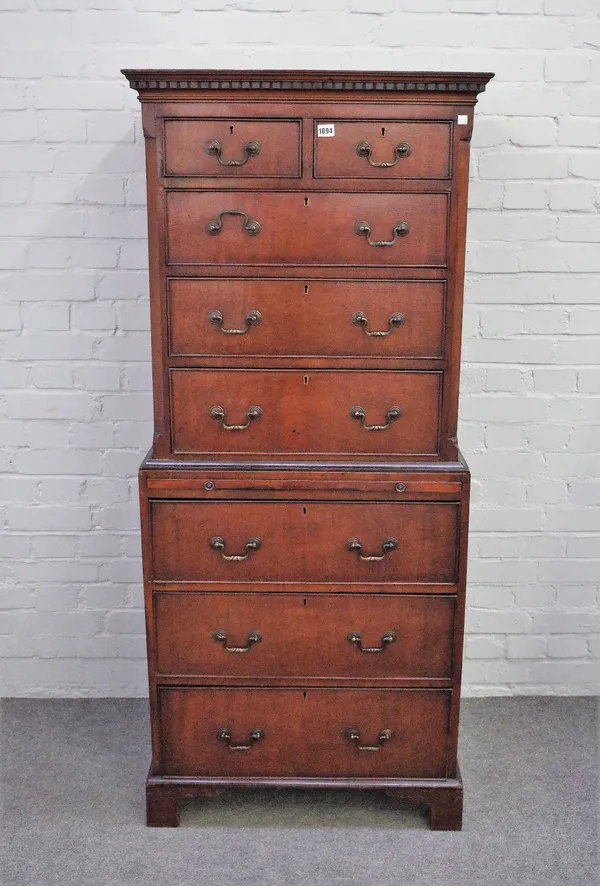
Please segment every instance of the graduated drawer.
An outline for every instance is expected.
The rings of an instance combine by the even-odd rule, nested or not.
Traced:
[[[170,373],[172,446],[175,453],[294,453],[399,454],[437,454],[438,446],[442,372],[251,370],[172,369]]]
[[[446,776],[451,692],[442,690],[292,689],[257,689],[171,688],[161,687],[159,691],[159,713],[162,744],[161,773],[167,776],[251,776],[373,777],[377,776],[439,778]]]
[[[314,121],[314,169],[316,178],[431,179],[448,179],[451,174],[451,124],[447,122],[424,122],[389,120],[333,120],[334,136],[319,136],[319,127],[326,123],[325,119]]]
[[[265,177],[299,177],[301,173],[301,120],[276,120],[232,118],[209,118],[201,119],[187,118],[183,119],[166,119],[164,125],[164,171],[167,176],[186,176],[238,178]]]
[[[447,259],[447,232],[448,194],[426,194],[261,192],[243,191],[230,192],[171,190],[166,193],[167,215],[167,264],[226,265],[263,265],[280,264],[362,266],[445,266]]]
[[[155,582],[292,583],[454,583],[456,579],[459,504],[445,502],[353,503],[324,502],[191,501],[150,500],[151,577]]]
[[[226,355],[235,357],[254,356],[393,357],[440,358],[443,352],[445,283],[436,281],[304,281],[285,279],[276,280],[171,278],[168,284],[168,309],[169,351],[172,356]]]
[[[447,678],[451,676],[455,599],[450,596],[418,595],[334,595],[312,594],[304,597],[297,595],[167,593],[157,593],[154,598],[157,668],[160,675],[205,677],[388,678]]]

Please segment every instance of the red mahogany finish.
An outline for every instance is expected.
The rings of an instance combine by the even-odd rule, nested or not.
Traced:
[[[173,369],[170,374],[172,407],[171,432],[173,452],[185,454],[205,454],[219,450],[224,453],[265,454],[349,454],[437,455],[439,451],[439,420],[442,374],[438,372],[394,372],[270,370],[203,370]],[[262,411],[254,418],[248,417],[248,412],[255,405]],[[212,411],[216,405],[225,413],[223,419]],[[247,425],[237,432],[227,428]],[[352,411],[358,408],[364,412],[364,417]],[[388,415],[390,409],[398,409],[398,414]]]
[[[456,550],[459,528],[459,508],[455,503],[319,502],[224,502],[166,501],[156,500],[149,505],[152,540],[152,576],[156,582],[223,582],[227,584],[244,583],[343,584],[454,584],[456,580]],[[245,555],[243,560],[227,561],[209,541],[216,537],[223,538],[225,555]],[[378,556],[377,560],[362,559],[357,550],[351,550],[348,541],[359,538],[363,557]],[[387,539],[393,539],[396,546],[384,555],[381,549]],[[261,544],[248,553],[246,548],[249,538],[257,538]]]
[[[298,280],[179,278],[168,280],[168,308],[169,352],[172,357],[201,358],[230,363],[232,356],[243,365],[248,358],[262,358],[267,367],[273,358],[323,358],[340,358],[346,363],[369,360],[369,364],[397,362],[402,358],[436,361],[441,368],[444,341],[445,287],[441,281],[378,281],[312,280],[308,283]]]
[[[442,778],[447,774],[448,728],[451,693],[442,690],[328,689],[242,689],[165,687],[160,693],[161,724],[165,737],[163,763],[165,774],[175,776],[240,775],[341,777],[389,777]],[[232,736],[228,742],[218,736],[224,728]],[[346,733],[355,729],[361,737],[353,739]],[[261,730],[263,737],[249,738],[255,730]],[[383,732],[391,734],[381,741]]]
[[[234,194],[217,191],[191,191],[178,189],[166,191],[167,263],[172,266],[183,265],[276,265],[309,266],[444,267],[447,262],[447,232],[448,198],[446,194],[366,194],[279,192],[240,191]],[[371,231],[371,242],[355,229],[360,222],[367,222]],[[398,223],[408,226],[405,233],[394,235],[394,226]],[[219,223],[219,229],[209,226]]]
[[[397,798],[426,802],[432,829],[460,829],[463,801],[457,747],[467,551],[469,472],[456,446],[468,158],[474,103],[491,75],[381,72],[197,71],[125,71],[141,98],[147,162],[155,433],[153,448],[139,470],[153,756],[147,783],[147,821],[152,826],[177,826],[183,798],[213,795],[233,786],[380,789]]]
[[[183,119],[165,120],[164,135],[165,152],[164,171],[165,176],[230,177],[299,177],[301,168],[301,121],[276,121],[232,118],[219,121],[212,119]]]
[[[403,122],[383,118],[379,120],[336,121],[335,138],[318,138],[318,126],[320,121],[316,121],[314,137],[315,178],[362,178],[407,180],[414,179],[447,179],[451,177],[451,127],[450,123]]]
[[[247,682],[262,678],[318,679],[324,672],[340,679],[381,679],[392,681],[424,678],[449,681],[452,671],[452,644],[456,597],[418,594],[393,595],[325,594],[321,593],[268,595],[262,594],[200,594],[192,592],[170,591],[155,594],[157,661],[158,673],[177,678],[224,680],[243,677]],[[290,656],[290,641],[299,638]]]

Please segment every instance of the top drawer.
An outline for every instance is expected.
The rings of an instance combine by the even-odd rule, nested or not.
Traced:
[[[234,178],[271,177],[296,178],[301,176],[301,132],[299,120],[267,120],[231,118],[193,119],[166,119],[164,126],[164,175],[169,176],[225,177]]]
[[[412,122],[377,120],[335,121],[328,124],[317,119],[314,131],[314,174],[316,178],[421,179],[446,179],[451,177],[451,124],[442,122]]]
[[[268,584],[315,584],[319,587],[328,584],[456,584],[458,571],[457,544],[460,533],[460,504],[453,502],[356,502],[214,501],[153,499],[149,502],[151,539],[149,576],[153,582],[182,583],[223,583],[233,591],[241,583],[260,583],[260,590],[269,591]]]

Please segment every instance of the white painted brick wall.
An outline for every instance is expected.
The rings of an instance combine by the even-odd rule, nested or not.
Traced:
[[[0,9],[0,326],[0,693],[12,695],[138,695],[146,692],[136,469],[151,440],[144,161],[137,99],[118,72],[121,67],[261,67],[484,70],[498,73],[477,107],[473,149],[460,440],[474,472],[465,684],[469,694],[593,693],[599,688],[600,660],[600,27],[599,0],[131,0],[1,0]]]

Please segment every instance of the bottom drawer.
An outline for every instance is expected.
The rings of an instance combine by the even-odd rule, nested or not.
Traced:
[[[177,776],[251,776],[396,777],[442,778],[446,776],[451,692],[445,690],[297,689],[253,689],[179,688],[160,687],[159,702],[162,749],[162,774]]]

